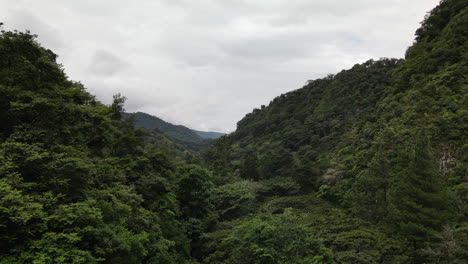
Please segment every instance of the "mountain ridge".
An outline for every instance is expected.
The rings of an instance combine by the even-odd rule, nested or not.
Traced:
[[[132,118],[136,127],[148,129],[149,131],[156,130],[177,141],[186,144],[190,148],[196,150],[207,148],[209,141],[220,137],[225,135],[224,133],[214,132],[200,131],[192,129],[182,125],[177,125],[173,124],[153,115],[148,114],[143,112],[137,112],[133,113],[122,113],[124,119]]]

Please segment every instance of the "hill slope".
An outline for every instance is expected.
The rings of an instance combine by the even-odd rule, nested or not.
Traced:
[[[124,118],[128,118],[133,117],[136,127],[148,129],[150,131],[156,130],[156,133],[161,133],[167,136],[173,140],[177,144],[185,146],[188,150],[195,151],[201,150],[207,148],[209,144],[209,140],[213,139],[218,138],[224,135],[223,133],[198,131],[193,130],[181,125],[174,125],[159,118],[142,112],[135,113],[123,113]]]
[[[0,263],[9,263],[183,263],[192,262],[193,258],[187,249],[195,236],[187,234],[197,229],[188,223],[187,219],[191,208],[187,201],[203,200],[191,196],[188,190],[192,178],[209,179],[211,173],[199,167],[176,162],[157,144],[144,144],[144,130],[135,128],[130,122],[122,121],[123,98],[115,95],[113,105],[106,106],[86,91],[82,84],[68,80],[61,67],[55,60],[58,55],[40,46],[29,32],[2,31],[0,38]]]
[[[266,107],[254,110],[237,123],[237,129],[223,142],[231,148],[229,155],[231,160],[239,160],[232,165],[242,168],[242,162],[253,150],[259,159],[271,160],[272,156],[286,152],[293,154],[290,162],[313,161],[321,161],[317,166],[325,165],[325,170],[345,156],[346,151],[361,151],[365,149],[371,149],[376,141],[389,140],[387,132],[395,129],[392,145],[402,144],[421,129],[425,130],[437,157],[450,155],[459,164],[463,156],[461,151],[466,138],[466,78],[468,41],[464,33],[467,29],[466,8],[466,1],[444,1],[431,12],[417,32],[416,43],[408,49],[405,60],[383,59],[359,64],[350,69],[325,78],[312,81],[302,88],[282,95],[276,98]],[[274,171],[268,170],[262,176],[267,177],[274,176]],[[276,170],[292,168],[290,163]],[[266,168],[258,166],[259,173]],[[349,161],[342,160],[338,167]]]
[[[191,130],[193,131],[202,138],[205,139],[216,139],[221,137],[227,134],[224,133],[218,132],[204,132],[206,131]]]
[[[138,127],[145,128],[149,130],[157,129],[159,131],[175,139],[186,142],[198,143],[204,141],[201,137],[190,129],[184,126],[180,125],[174,125],[159,118],[142,112],[135,113],[125,113],[124,117],[135,116],[135,125]]]
[[[401,263],[437,263],[441,258],[448,263],[462,263],[468,256],[466,251],[468,223],[468,180],[466,155],[468,99],[468,6],[466,0],[445,0],[429,13],[416,33],[416,41],[407,51],[404,60],[383,59],[378,61],[369,61],[325,78],[312,81],[304,87],[277,97],[268,106],[256,109],[238,122],[237,130],[216,143],[206,155],[208,163],[217,173],[256,182],[262,185],[275,186],[276,194],[288,195],[316,192],[317,196],[329,201],[352,217],[357,217],[378,228],[384,228],[391,237],[401,239],[410,244],[410,259]],[[370,259],[358,261],[358,250],[353,261],[334,258],[339,263],[373,263]],[[451,253],[443,250],[449,241],[456,246]],[[336,250],[334,256],[340,256],[343,252]]]

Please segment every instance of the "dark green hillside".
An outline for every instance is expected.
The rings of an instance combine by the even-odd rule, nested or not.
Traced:
[[[198,135],[204,139],[216,139],[221,137],[227,134],[224,133],[218,132],[208,132],[195,130],[191,130],[193,131]]]
[[[352,68],[322,79],[311,81],[302,88],[282,95],[276,98],[267,106],[263,106],[246,115],[238,124],[237,130],[221,142],[226,145],[226,155],[233,161],[232,168],[244,171],[247,164],[256,164],[259,177],[267,178],[284,173],[289,174],[294,164],[302,168],[303,162],[315,162],[309,165],[322,169],[336,169],[343,174],[343,165],[350,171],[366,167],[366,163],[376,154],[374,147],[390,147],[394,150],[404,148],[409,140],[421,137],[428,138],[436,159],[449,156],[450,162],[440,161],[444,174],[454,170],[453,166],[461,163],[463,155],[463,145],[466,141],[467,69],[467,55],[468,43],[466,35],[467,27],[466,0],[444,1],[428,15],[417,32],[415,44],[407,50],[407,54],[405,60],[385,59],[358,64]],[[270,168],[264,163],[273,159],[281,160],[275,168]],[[421,130],[425,131],[423,136],[417,136]]]
[[[133,114],[127,113],[124,114],[124,117],[131,116],[135,116],[135,125],[138,127],[145,128],[149,130],[153,130],[155,129],[165,134],[174,139],[185,142],[195,143],[199,143],[203,141],[201,137],[190,129],[184,126],[178,125],[174,125],[163,120],[157,117],[141,112],[138,112]]]
[[[381,100],[384,95],[384,90],[390,83],[390,71],[396,67],[398,60],[392,59],[383,59],[378,61],[371,60],[363,64],[357,64],[353,68],[325,78],[312,81],[302,88],[282,95],[276,98],[266,107],[256,109],[239,121],[237,129],[230,137],[235,142],[240,144],[255,141],[256,146],[261,146],[268,141],[280,141],[281,146],[294,151],[305,144],[326,149],[325,145],[334,145],[344,133],[348,132],[357,123],[372,113],[377,102]]]
[[[338,146],[344,142],[344,136],[356,129],[358,125],[373,115],[377,105],[385,96],[385,91],[391,81],[391,73],[401,62],[395,59],[384,59],[377,61],[371,60],[363,64],[357,64],[353,68],[325,78],[312,81],[302,88],[275,98],[268,106],[256,109],[239,121],[237,130],[226,138],[223,142],[232,150],[225,154],[233,161],[230,165],[232,169],[239,169],[242,178],[266,179],[278,176],[292,177],[306,187],[315,186],[323,181],[321,175],[327,171],[333,161],[330,156]]]
[[[114,96],[114,103],[109,106],[104,105],[87,92],[81,84],[69,80],[55,60],[57,56],[51,51],[41,47],[30,33],[1,31],[0,38],[0,263],[191,263],[190,239],[196,239],[196,235],[188,235],[188,231],[203,230],[204,217],[186,215],[186,211],[195,209],[186,204],[182,208],[180,182],[200,179],[210,181],[210,172],[194,165],[178,164],[162,150],[159,144],[144,144],[144,131],[137,129],[130,123],[120,121],[124,98]]]
[[[181,125],[174,125],[159,118],[142,112],[138,112],[136,113],[123,113],[124,118],[133,118],[135,126],[140,128],[144,128],[150,131],[155,135],[162,134],[168,137],[169,141],[173,141],[174,148],[180,149],[191,152],[206,149],[209,145],[209,140],[218,138],[224,135],[223,133],[212,132],[208,132],[193,130]]]
[[[269,160],[279,152],[288,152],[294,154],[290,162],[303,157],[309,161],[313,161],[310,156],[324,155],[336,147],[343,139],[343,135],[352,130],[375,110],[375,106],[384,96],[385,89],[390,83],[390,72],[398,65],[398,60],[390,59],[385,59],[377,61],[369,61],[363,64],[355,65],[352,69],[343,71],[337,74],[313,81],[302,88],[275,98],[268,106],[255,110],[239,121],[237,130],[229,136],[228,140],[238,152],[233,153],[234,157],[241,158],[249,151],[255,150],[258,159]],[[273,177],[277,169],[260,168],[261,177]]]
[[[399,234],[412,242],[415,249],[444,247],[439,234],[442,229],[456,237],[466,234],[468,212],[466,207],[468,179],[466,165],[468,70],[468,9],[466,1],[443,1],[426,18],[421,27],[416,33],[416,43],[407,50],[406,58],[394,72],[392,78],[392,84],[387,90],[387,97],[379,104],[373,119],[368,120],[357,129],[356,133],[349,135],[351,143],[339,150],[338,159],[343,167],[344,179],[331,189],[329,193],[359,216],[377,223],[384,223],[392,226]]]
[[[445,0],[427,15],[416,33],[416,41],[407,51],[404,60],[383,59],[356,65],[351,69],[310,82],[302,88],[275,98],[269,105],[256,109],[239,121],[237,131],[216,142],[206,155],[207,162],[216,172],[251,181],[263,194],[279,196],[316,192],[316,196],[329,201],[348,217],[358,217],[367,225],[381,230],[407,247],[402,255],[379,261],[355,252],[352,260],[340,260],[342,252],[330,244],[337,263],[462,263],[467,258],[468,218],[467,204],[468,182],[466,152],[467,148],[468,80],[468,3],[463,0]],[[350,246],[357,245],[343,234],[338,238]],[[365,234],[352,228],[352,234],[365,240]],[[296,206],[294,202],[277,210]],[[357,252],[364,252],[362,246]]]

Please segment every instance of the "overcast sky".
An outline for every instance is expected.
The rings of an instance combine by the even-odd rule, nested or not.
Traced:
[[[173,123],[185,125],[193,129],[227,132],[235,130],[236,124],[244,115],[263,104],[267,105],[273,98],[283,93],[302,87],[306,80],[324,77],[329,73],[335,73],[372,58],[389,57],[403,57],[405,50],[413,41],[415,31],[427,12],[438,4],[438,0],[155,0],[135,0],[131,1],[109,0],[0,0],[0,19],[6,29],[30,30],[39,35],[38,41],[58,54],[67,74],[72,80],[80,81],[103,102],[110,103],[113,94],[120,93],[127,97],[126,110],[130,112],[139,111],[150,113]]]

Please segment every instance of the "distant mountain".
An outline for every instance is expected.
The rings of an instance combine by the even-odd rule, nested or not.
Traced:
[[[146,113],[140,112],[134,113],[123,113],[124,118],[130,118],[132,115],[135,119],[135,126],[147,129],[151,131],[156,130],[192,150],[199,150],[204,149],[208,146],[208,142],[212,139],[218,138],[224,135],[223,133],[213,132],[209,132],[193,130],[184,126],[180,125],[175,125],[165,121],[155,116]]]
[[[123,118],[127,118],[134,115],[135,119],[135,124],[137,127],[144,128],[151,130],[157,129],[158,130],[171,138],[186,142],[200,142],[204,139],[196,133],[190,129],[184,126],[180,125],[175,125],[165,121],[155,116],[150,115],[142,112],[137,112],[135,113],[125,113]]]
[[[203,138],[204,139],[216,139],[225,135],[226,135],[225,133],[217,132],[204,132],[206,131],[191,130],[194,132],[199,136]]]

